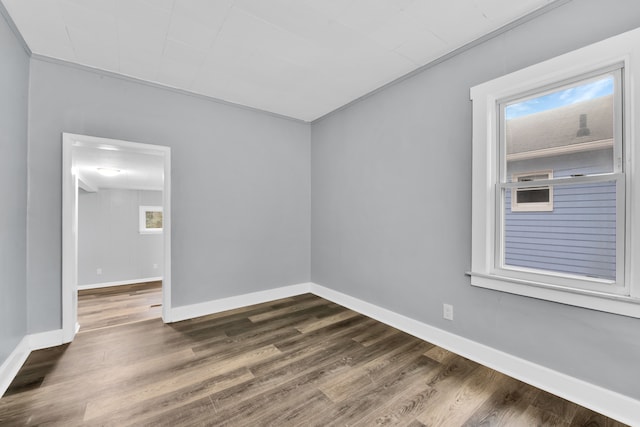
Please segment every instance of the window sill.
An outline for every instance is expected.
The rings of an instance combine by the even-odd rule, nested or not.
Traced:
[[[139,233],[144,235],[157,234],[162,234],[163,232],[163,230],[161,229],[159,230],[140,230]]]
[[[640,299],[619,295],[568,288],[536,282],[508,277],[474,272],[467,272],[471,277],[471,285],[484,288],[570,305],[615,314],[636,318],[640,318]]]

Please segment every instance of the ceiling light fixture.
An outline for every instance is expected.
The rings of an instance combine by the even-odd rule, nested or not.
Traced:
[[[97,168],[98,173],[99,173],[104,176],[111,177],[118,175],[121,171],[119,169],[111,168],[105,168],[99,167],[100,168]]]

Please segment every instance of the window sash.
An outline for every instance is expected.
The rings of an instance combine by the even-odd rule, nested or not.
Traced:
[[[498,165],[495,183],[495,225],[493,273],[510,277],[519,278],[536,282],[544,282],[562,287],[597,291],[614,294],[629,295],[629,288],[625,280],[625,230],[627,226],[625,219],[626,179],[623,173],[622,111],[623,95],[622,78],[625,64],[618,63],[609,66],[530,90],[524,93],[516,94],[498,100],[495,104],[498,134],[496,139],[493,143],[498,145]],[[548,188],[551,196],[555,186],[610,182],[616,182],[616,269],[616,281],[586,276],[569,274],[543,269],[536,269],[507,265],[505,261],[506,191],[511,190],[513,198],[519,190],[533,188]],[[579,176],[557,177],[550,175],[548,179],[525,181],[512,181],[507,172],[506,107],[510,104],[535,98],[600,79],[609,75],[614,77],[613,102],[613,140],[614,138],[612,172]],[[533,209],[535,204],[530,204]]]
[[[498,189],[527,188],[549,186],[562,185],[583,184],[595,182],[603,182],[616,180],[620,177],[624,177],[624,173],[608,173],[604,174],[599,174],[579,176],[556,177],[542,180],[497,183],[496,185]]]
[[[625,202],[626,186],[626,176],[622,173],[613,173],[585,176],[565,177],[534,181],[499,183],[495,184],[496,204],[496,219],[493,268],[490,274],[538,283],[544,283],[561,288],[601,292],[616,295],[630,295],[629,285],[625,279],[625,238],[626,216]],[[527,188],[539,187],[547,184],[552,190],[554,186],[559,186],[594,183],[605,183],[614,181],[616,185],[616,229],[615,233],[616,239],[615,247],[616,279],[611,280],[583,275],[563,273],[551,270],[521,267],[506,264],[505,239],[506,235],[505,224],[506,191]]]
[[[536,88],[527,91],[519,94],[514,94],[497,100],[495,104],[498,135],[498,181],[504,183],[509,182],[507,162],[506,120],[505,113],[506,107],[516,101],[521,102],[543,96],[579,85],[585,84],[602,78],[608,75],[612,76],[614,80],[613,97],[613,116],[614,122],[613,137],[614,143],[612,172],[607,173],[618,173],[623,171],[624,158],[623,153],[623,95],[624,91],[623,78],[625,67],[625,63],[617,63]]]

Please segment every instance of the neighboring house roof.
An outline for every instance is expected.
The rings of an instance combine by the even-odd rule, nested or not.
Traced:
[[[606,148],[613,146],[613,95],[605,96],[513,119],[506,121],[507,160],[518,160]]]

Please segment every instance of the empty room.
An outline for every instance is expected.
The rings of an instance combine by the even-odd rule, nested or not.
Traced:
[[[640,101],[640,2],[629,0],[0,0],[0,419],[1,426],[188,426],[640,426]]]

